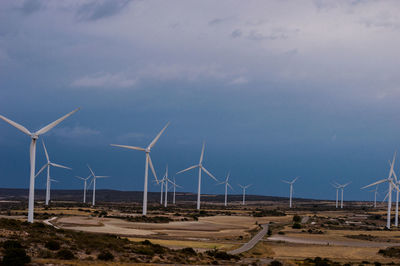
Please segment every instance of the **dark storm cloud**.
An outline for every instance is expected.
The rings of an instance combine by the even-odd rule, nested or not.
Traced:
[[[167,162],[173,173],[197,161],[202,141],[206,141],[206,162],[210,171],[221,178],[230,169],[235,183],[245,180],[257,184],[250,193],[287,195],[287,188],[279,178],[301,175],[295,196],[312,197],[334,197],[334,191],[327,185],[329,181],[346,182],[352,180],[354,198],[368,197],[357,189],[377,177],[387,173],[387,161],[399,145],[400,125],[398,121],[400,94],[398,16],[400,6],[397,1],[363,1],[361,5],[346,1],[255,1],[253,5],[245,1],[224,1],[103,1],[77,0],[32,2],[5,0],[0,3],[0,113],[33,130],[80,106],[81,110],[43,137],[53,154],[73,167],[76,175],[85,174],[87,162],[113,178],[101,184],[114,189],[142,189],[144,154],[111,149],[109,143],[146,146],[168,120],[172,123],[153,150],[153,162],[160,173]],[[27,185],[29,138],[0,120],[0,178],[0,186],[22,187]],[[188,190],[194,191],[193,174],[176,179]],[[63,184],[67,189],[78,186],[67,177]],[[220,191],[216,186],[204,186],[206,192]],[[43,159],[43,152],[38,149],[38,165]],[[318,189],[309,191],[310,184]]]

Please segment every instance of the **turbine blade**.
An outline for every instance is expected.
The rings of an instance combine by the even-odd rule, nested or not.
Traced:
[[[87,163],[87,166],[89,169],[93,177],[95,178],[95,175],[93,171]]]
[[[284,180],[280,180],[283,182],[289,184],[291,184],[291,182]]]
[[[50,181],[55,182],[59,182],[59,181],[54,179],[50,179]]]
[[[195,168],[200,167],[198,165],[194,165],[194,166],[189,167],[176,173],[177,174],[179,174],[190,170]]]
[[[230,187],[234,192],[234,188],[228,183],[227,182],[228,187]]]
[[[44,127],[36,132],[34,133],[38,135],[39,135],[43,134],[47,132],[56,126],[64,120],[79,110],[81,108],[78,108],[60,118]]]
[[[292,184],[296,182],[299,177],[297,177],[291,182]]]
[[[217,182],[219,182],[219,180],[214,177],[206,168],[202,167],[201,168],[202,170],[208,174],[206,175],[208,175],[212,178]]]
[[[47,163],[36,173],[35,178],[48,166],[48,163]]]
[[[360,189],[364,189],[375,185],[383,183],[387,181],[387,179],[383,179],[378,181],[363,187]]]
[[[112,146],[125,148],[135,150],[146,151],[146,149],[139,147],[124,145],[110,144]]]
[[[204,140],[203,142],[202,149],[200,158],[199,163],[200,165],[202,163],[204,155],[205,144]]]
[[[85,178],[78,176],[74,176],[77,178],[82,179],[80,180],[85,180]]]
[[[164,127],[153,140],[149,145],[149,146],[147,147],[151,149],[156,143],[162,134],[169,125],[169,121]]]
[[[96,178],[109,178],[111,176],[96,176]]]
[[[157,177],[153,164],[151,159],[150,154],[148,154],[149,160],[149,164],[152,172],[157,182],[159,182],[157,178]]]
[[[251,184],[248,185],[244,187],[247,188],[253,185]]]
[[[228,172],[228,174],[226,178],[225,182],[229,182],[228,181],[230,177],[230,172]]]
[[[49,164],[55,167],[67,169],[72,170],[72,168],[68,167],[58,164],[54,163],[51,163]]]
[[[43,146],[45,153],[45,155],[48,163],[50,163],[49,157],[45,144],[43,140],[42,141]]]
[[[5,117],[1,115],[0,114],[0,118],[11,125],[15,127],[21,131],[28,135],[32,135],[32,133],[27,129],[23,126]]]

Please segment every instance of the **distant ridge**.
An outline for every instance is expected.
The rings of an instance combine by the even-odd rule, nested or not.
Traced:
[[[139,191],[125,191],[102,189],[98,189],[96,192],[96,200],[106,202],[141,202],[143,198],[143,192]],[[83,190],[59,190],[53,189],[51,192],[51,199],[58,201],[62,200],[69,201],[81,201],[83,196]],[[0,200],[28,200],[28,189],[8,188],[0,188]],[[260,195],[246,195],[246,201],[288,201],[287,197],[264,196]],[[197,196],[195,193],[185,192],[176,192],[176,201],[196,201]],[[202,201],[209,202],[224,203],[224,195],[220,194],[216,195],[212,194],[202,194]],[[151,202],[159,202],[160,198],[160,192],[148,192],[148,200]],[[35,189],[35,200],[45,200],[45,189]],[[229,201],[242,201],[242,194],[233,194],[228,196]],[[88,201],[91,197],[92,191],[88,189],[87,194]],[[304,201],[315,201],[311,199],[301,199]],[[173,194],[169,191],[169,198],[170,200]]]

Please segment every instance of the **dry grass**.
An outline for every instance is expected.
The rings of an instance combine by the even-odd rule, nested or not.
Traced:
[[[271,244],[270,246],[272,250],[275,254],[274,257],[284,259],[298,259],[313,258],[318,256],[324,258],[328,258],[334,260],[359,260],[376,261],[376,260],[389,262],[393,259],[388,259],[381,256],[377,254],[380,248],[362,248],[352,247],[352,248],[337,246],[330,246],[308,245],[300,245],[288,244],[284,244]]]
[[[158,239],[136,238],[127,238],[131,241],[135,241],[136,242],[140,241],[149,240],[153,243],[172,248],[181,248],[190,247],[196,249],[214,249],[214,248],[227,251],[227,250],[231,250],[236,248],[240,246],[241,245],[237,245],[229,243],[210,242],[198,241],[176,240]]]
[[[255,245],[252,249],[246,252],[245,252],[241,254],[245,257],[254,258],[271,258],[275,256],[275,253],[271,247],[271,245],[265,242],[261,241]]]

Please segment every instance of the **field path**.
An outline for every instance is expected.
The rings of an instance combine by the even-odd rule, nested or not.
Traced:
[[[56,226],[51,223],[51,221],[55,220],[56,219],[58,218],[56,217],[52,217],[52,218],[45,220],[42,222],[53,227],[57,229],[58,229],[60,228]]]
[[[268,224],[263,224],[261,225],[263,229],[259,232],[250,240],[242,246],[240,248],[227,252],[230,254],[234,255],[242,253],[247,251],[254,247],[265,235],[268,231]]]

